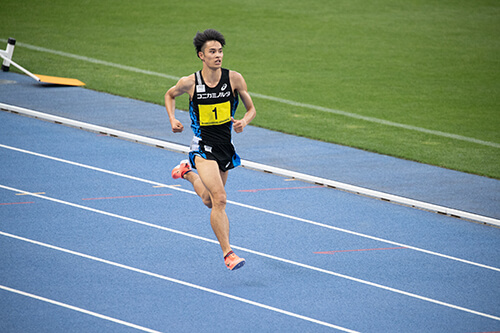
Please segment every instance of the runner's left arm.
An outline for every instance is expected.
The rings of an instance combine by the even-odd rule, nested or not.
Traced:
[[[232,119],[233,123],[233,127],[236,133],[241,133],[246,125],[247,126],[256,116],[256,110],[251,97],[248,92],[246,83],[243,77],[240,73],[231,70],[230,75],[231,84],[234,90],[238,92],[244,105],[246,109],[246,112],[242,119],[238,120]]]

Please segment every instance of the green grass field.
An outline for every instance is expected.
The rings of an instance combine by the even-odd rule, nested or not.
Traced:
[[[500,179],[500,1],[422,0],[400,1],[393,0],[287,1],[248,0],[244,1],[171,1],[159,0],[133,1],[3,0],[0,38],[14,37],[18,42],[178,77],[188,75],[201,68],[191,42],[196,31],[211,28],[219,29],[227,39],[223,66],[243,73],[254,99],[258,113],[253,125],[403,158]],[[78,78],[87,84],[87,88],[162,104],[164,93],[176,80],[131,71],[34,50],[17,45],[13,60],[35,73]],[[419,131],[423,129],[461,136],[461,139]],[[337,114],[331,110],[338,110],[368,118],[363,119]],[[187,98],[180,98],[176,107],[187,109]],[[406,125],[413,128],[387,125],[383,121]],[[276,101],[259,95],[278,98],[286,101]],[[479,143],[466,138],[478,139]]]

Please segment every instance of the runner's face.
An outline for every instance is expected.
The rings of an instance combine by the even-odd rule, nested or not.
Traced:
[[[222,64],[223,52],[222,45],[217,41],[207,41],[204,46],[204,49],[199,54],[201,59],[208,67],[213,68],[220,68]]]

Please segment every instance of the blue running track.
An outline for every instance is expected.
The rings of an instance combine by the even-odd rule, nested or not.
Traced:
[[[224,266],[221,250],[210,227],[209,213],[186,181],[170,179],[170,170],[186,155],[23,116],[0,111],[0,332],[429,332],[500,332],[500,228],[485,225],[240,167],[231,171],[227,185],[228,199],[227,211],[231,224],[231,243],[236,253],[248,261],[239,271],[230,272]],[[237,149],[242,158],[464,210],[499,219],[499,181],[249,127],[236,138]],[[167,119],[158,106],[79,88],[44,86],[16,73],[0,73],[0,102],[188,145],[190,132],[175,137],[169,131]],[[319,151],[333,153],[336,171],[310,161]],[[275,154],[286,144],[295,146],[293,156],[281,158]],[[186,126],[188,116],[180,111]],[[367,165],[380,166],[370,170]],[[151,117],[144,118],[147,109]]]

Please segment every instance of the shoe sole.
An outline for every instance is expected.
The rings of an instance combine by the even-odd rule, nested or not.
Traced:
[[[240,262],[231,269],[231,271],[237,270],[238,269],[244,266],[245,264],[245,260],[244,260]]]

